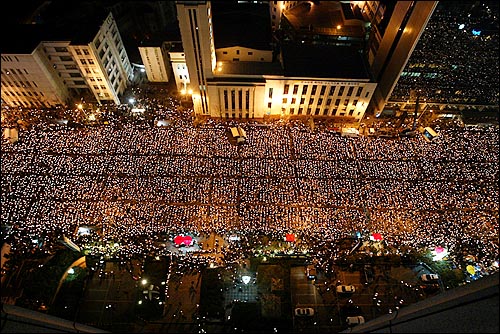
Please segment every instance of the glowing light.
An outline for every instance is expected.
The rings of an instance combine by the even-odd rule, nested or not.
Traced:
[[[251,277],[247,275],[243,275],[245,276],[242,276],[242,280],[244,284],[248,284],[250,282],[251,278]]]
[[[458,28],[461,30],[462,29],[465,27],[465,24],[460,24]]]
[[[146,285],[148,283],[147,279],[143,279],[141,282],[142,285]]]
[[[75,272],[73,268],[71,268],[68,270],[68,274],[74,274]]]
[[[337,27],[337,30],[341,29],[341,25],[337,25],[336,29]]]
[[[184,95],[186,94],[186,89],[181,89],[181,94]]]

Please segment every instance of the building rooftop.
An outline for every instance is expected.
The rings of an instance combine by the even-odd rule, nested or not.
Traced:
[[[355,48],[342,46],[309,45],[293,44],[292,43],[282,45],[282,54],[284,71],[284,75],[288,77],[305,77],[358,79],[359,80],[371,78],[369,72],[368,67],[362,53]]]
[[[214,39],[216,49],[228,47],[238,46],[261,50],[272,50],[271,41],[272,43],[272,37],[269,8],[268,4],[256,3],[241,3],[225,1],[213,1],[212,4]]]
[[[363,36],[364,30],[362,22],[356,22],[362,20],[362,17],[354,14],[349,4],[340,3],[339,1],[317,1],[313,2],[303,2],[285,12],[283,14],[296,31],[308,31],[313,34],[336,35],[358,37]],[[338,25],[342,28],[337,29]]]
[[[234,76],[243,75],[247,76],[250,75],[260,76],[265,75],[283,75],[283,71],[279,62],[247,62],[243,61],[235,62],[227,61],[217,62],[217,67],[215,71],[215,75],[236,75]],[[220,71],[218,70],[220,67]]]

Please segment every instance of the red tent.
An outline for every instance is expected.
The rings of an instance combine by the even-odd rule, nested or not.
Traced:
[[[375,241],[381,241],[383,239],[381,234],[379,233],[373,233],[372,235],[372,239]]]
[[[191,236],[187,236],[179,235],[174,238],[174,242],[177,246],[186,245],[184,246],[189,246],[192,244],[193,240]]]
[[[287,233],[285,237],[285,240],[288,242],[295,242],[295,235],[291,233]]]

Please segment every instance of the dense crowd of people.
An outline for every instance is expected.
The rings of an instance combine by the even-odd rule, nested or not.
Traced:
[[[302,245],[325,267],[337,258],[337,251],[327,242],[351,236],[359,230],[382,233],[386,243],[396,248],[403,246],[418,248],[440,246],[448,248],[452,258],[460,260],[464,255],[473,255],[486,271],[498,258],[499,217],[498,212],[498,170],[499,134],[496,128],[453,128],[441,130],[440,135],[430,143],[420,137],[392,139],[368,137],[343,137],[333,131],[313,130],[299,122],[261,124],[254,122],[241,123],[249,138],[244,145],[233,145],[230,140],[228,123],[211,121],[195,126],[187,113],[176,113],[167,105],[160,109],[169,122],[166,126],[134,121],[134,116],[114,122],[77,128],[41,121],[19,133],[19,142],[2,142],[2,191],[1,214],[4,239],[12,244],[12,252],[30,252],[35,248],[49,253],[65,235],[94,255],[107,255],[127,259],[149,255],[167,255],[171,252],[165,245],[180,233],[202,236],[214,234],[226,237],[237,235],[239,239],[221,247],[223,255],[228,262],[252,253],[265,236],[271,240],[283,240],[285,233],[294,233]],[[202,263],[209,258],[180,253],[187,260]],[[78,231],[83,225],[95,232],[80,235]]]
[[[498,4],[490,1],[483,2],[473,1],[449,2],[441,1],[437,6],[415,48],[404,71],[399,79],[390,100],[407,100],[412,89],[419,89],[428,102],[451,104],[473,104],[499,106],[499,94],[498,90],[500,73],[498,60],[499,44],[499,37]]]

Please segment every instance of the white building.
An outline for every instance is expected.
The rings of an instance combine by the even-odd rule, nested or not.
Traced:
[[[97,103],[108,102],[120,103],[120,96],[125,90],[133,74],[131,66],[115,22],[110,12],[98,25],[81,26],[82,33],[68,40],[66,31],[59,29],[51,29],[44,26],[34,25],[24,25],[12,26],[19,33],[10,35],[2,43],[2,94],[2,102],[10,106],[31,107],[51,107],[70,104],[73,98],[87,95],[92,97]]]
[[[187,92],[190,86],[190,82],[189,73],[187,68],[185,56],[181,41],[177,41],[173,42],[172,41],[164,43],[168,46],[168,53],[173,73],[174,79],[175,77],[176,86],[179,91],[185,90]]]
[[[147,77],[150,82],[169,82],[169,70],[170,66],[168,56],[168,52],[163,44],[160,46],[140,46],[139,51],[146,71]]]
[[[269,4],[233,3],[239,9],[247,15],[221,16],[211,10],[231,5],[224,3],[211,3],[207,1],[177,1],[177,10],[184,51],[193,90],[193,101],[195,114],[201,116],[228,118],[301,117],[334,117],[347,121],[361,121],[377,84],[371,79],[357,49],[337,51],[333,46],[292,44],[282,45],[281,50],[277,52],[270,34],[272,27],[261,22],[264,10],[269,17],[269,7],[274,8],[274,1]],[[227,22],[227,24],[239,23],[243,28],[239,30],[225,28],[230,35],[228,40],[221,41],[224,31],[217,28]],[[248,12],[249,6],[255,6],[259,12],[253,16]],[[269,27],[269,33],[260,31],[261,27]],[[233,35],[241,40],[230,40]],[[241,22],[246,16],[249,21]]]

